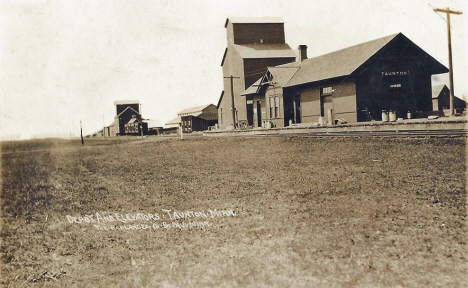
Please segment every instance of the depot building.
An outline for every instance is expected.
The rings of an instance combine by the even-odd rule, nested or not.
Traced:
[[[253,127],[283,127],[299,123],[320,122],[334,124],[337,119],[343,119],[349,123],[377,120],[382,121],[382,111],[392,111],[400,118],[406,118],[409,112],[416,117],[420,113],[433,110],[431,76],[435,74],[447,73],[448,69],[436,60],[401,33],[399,33],[360,44],[307,60],[307,46],[299,45],[299,61],[268,68],[265,74],[241,94],[253,104]]]

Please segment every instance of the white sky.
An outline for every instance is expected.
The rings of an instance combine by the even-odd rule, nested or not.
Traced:
[[[296,51],[298,44],[307,44],[309,58],[395,33],[401,32],[436,59],[448,67],[447,31],[445,14],[434,13],[433,8],[449,8],[464,12],[464,15],[451,15],[455,94],[468,96],[467,21],[468,6],[464,0],[391,0],[324,1],[320,0],[288,1],[263,0],[221,1],[217,0],[169,1],[139,1],[93,0],[89,1],[1,1],[0,9],[0,136],[20,134],[23,139],[36,134],[59,133],[79,135],[79,121],[83,120],[85,133],[95,132],[113,121],[115,100],[140,100],[143,117],[158,120],[161,125],[177,116],[177,112],[185,108],[212,103],[216,105],[222,89],[222,71],[220,65],[226,44],[225,21],[227,17],[251,17],[280,16],[285,22],[286,42]],[[448,85],[448,75],[433,79]]]

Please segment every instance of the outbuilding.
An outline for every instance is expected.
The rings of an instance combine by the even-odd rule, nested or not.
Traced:
[[[432,96],[433,110],[438,111],[442,114],[450,114],[450,89],[446,85],[442,84],[443,85],[437,85],[432,88]],[[453,101],[453,105],[456,113],[461,113],[466,110],[467,103],[463,100],[454,95]]]
[[[143,129],[143,134],[146,135],[147,133],[147,127],[146,123],[142,123],[143,119],[140,113],[140,104],[138,100],[123,100],[119,101],[115,101],[116,116],[114,118],[114,122],[109,126],[107,130],[108,134],[113,136],[132,135],[141,135],[141,129]]]
[[[137,118],[137,115],[132,115],[132,117],[126,125],[125,123],[125,135],[147,135],[148,127],[148,123]]]
[[[214,126],[218,124],[218,111],[215,105],[211,104],[207,104],[209,105],[204,105],[185,109],[178,113],[178,117],[180,117],[180,119],[183,131],[186,132],[203,131],[208,130],[209,127]]]

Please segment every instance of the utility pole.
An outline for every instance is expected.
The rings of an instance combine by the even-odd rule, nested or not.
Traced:
[[[140,128],[140,132],[142,139],[143,137],[143,124],[142,109],[142,105],[140,102],[140,107],[139,111],[141,119]]]
[[[446,13],[447,17],[447,23],[448,41],[449,63],[449,67],[450,89],[450,114],[454,116],[454,94],[453,73],[452,58],[451,37],[450,18],[450,14],[460,15],[462,12],[450,10],[449,8],[443,9],[436,9],[438,8],[434,9],[435,12],[439,12]]]
[[[105,125],[104,114],[102,114],[103,120],[103,137],[105,137]]]
[[[183,140],[183,130],[182,123],[183,122],[179,123],[179,128],[180,140]]]
[[[236,128],[237,128],[237,124],[235,118],[236,120],[235,111],[234,93],[233,88],[233,78],[238,79],[241,77],[235,77],[232,75],[228,77],[223,77],[226,78],[230,78],[231,92],[231,105],[232,115],[233,127]]]
[[[81,140],[81,144],[84,145],[83,135],[82,122],[81,120],[80,122],[80,128]]]

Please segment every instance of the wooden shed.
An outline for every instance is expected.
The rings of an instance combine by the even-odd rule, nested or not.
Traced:
[[[434,111],[439,111],[445,114],[445,113],[450,114],[450,89],[446,85],[442,84],[443,85],[437,85],[432,88],[432,102]],[[465,100],[461,99],[456,96],[454,96],[453,102],[456,113],[462,113],[466,108],[467,104]]]
[[[215,105],[211,104],[200,106],[185,109],[178,113],[178,117],[180,117],[181,121],[182,128],[184,132],[203,131],[207,130],[211,126],[215,126],[218,122],[218,111]]]

